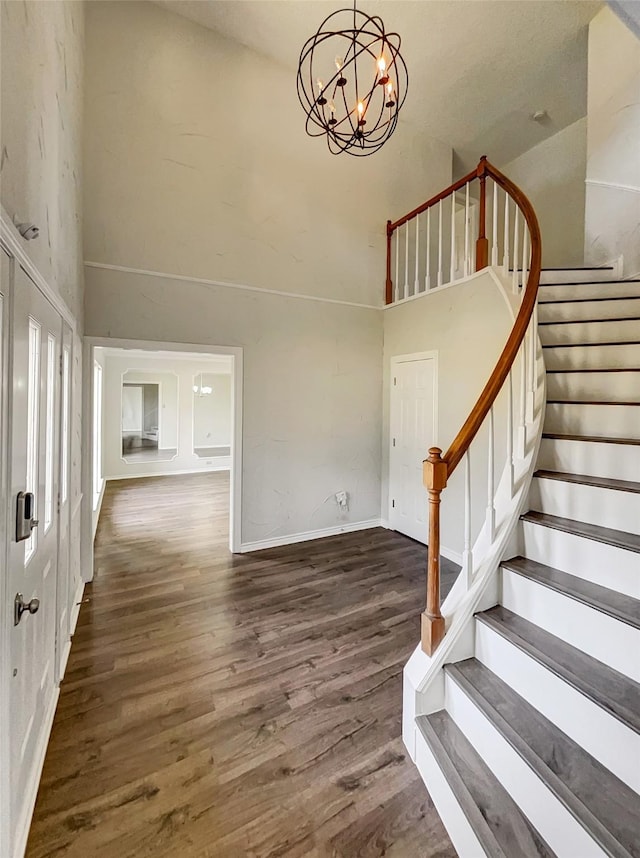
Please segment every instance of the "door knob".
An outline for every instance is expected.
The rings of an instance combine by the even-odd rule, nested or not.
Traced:
[[[26,612],[31,614],[35,614],[38,612],[40,605],[40,600],[36,598],[32,598],[29,602],[25,603],[22,593],[17,593],[14,602],[14,625],[17,626],[20,622],[22,615]]]

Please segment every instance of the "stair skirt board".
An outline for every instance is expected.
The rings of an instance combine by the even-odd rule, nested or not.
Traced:
[[[640,754],[640,735],[612,715],[557,675],[482,622],[476,622],[476,659],[490,670],[560,730],[633,790],[640,793],[640,767],[636,764]],[[525,810],[538,832],[552,845],[545,832]],[[451,712],[447,696],[447,678],[445,682],[446,709]],[[481,751],[483,757],[495,772],[485,753]],[[582,855],[565,850],[563,854]]]
[[[629,444],[608,443],[603,441],[591,441],[542,437],[537,466],[544,469],[576,473],[599,477],[609,477],[615,479],[633,479],[635,473],[640,480],[640,441],[637,446]]]
[[[567,369],[591,369],[634,368],[640,366],[640,343],[613,344],[606,344],[547,346],[544,349],[545,364],[548,371]]]
[[[629,492],[564,481],[557,479],[534,476],[529,496],[530,508],[551,515],[560,516],[640,535],[640,493]],[[640,567],[640,557],[638,563]]]
[[[461,858],[495,858],[491,855],[487,855],[475,833],[474,828],[463,811],[453,790],[435,758],[431,749],[420,728],[416,726],[416,748],[415,763],[458,855]]]
[[[503,567],[502,572],[502,593],[500,605],[613,669],[640,683],[640,630],[599,610],[536,581]]]
[[[633,404],[619,404],[609,403],[603,404],[555,402],[548,401],[545,414],[544,431],[561,434],[583,434],[587,433],[625,437],[637,437],[640,433],[640,402]]]
[[[561,297],[562,293],[554,300],[539,301],[539,320],[542,324],[549,322],[575,321],[595,319],[630,318],[640,318],[640,290],[637,290],[638,294],[633,297],[623,296],[608,298],[600,296],[591,300],[581,299],[568,299]]]
[[[572,856],[583,858],[601,858],[607,854],[592,838],[567,808],[559,802],[554,794],[542,781],[489,720],[475,705],[448,673],[445,677],[445,693],[446,709],[500,782],[549,846],[559,857]]]
[[[531,559],[592,582],[630,596],[640,600],[640,577],[638,570],[640,563],[640,554],[622,548],[525,520],[522,524],[524,549],[521,553]]]
[[[617,368],[613,370],[605,370],[595,371],[589,370],[547,371],[547,397],[551,400],[599,400],[629,401],[637,397],[640,389],[640,368]]]

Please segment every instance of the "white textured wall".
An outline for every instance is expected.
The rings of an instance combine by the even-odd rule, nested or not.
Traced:
[[[624,276],[640,276],[640,41],[616,16],[609,8],[605,7],[591,22],[589,30],[587,170],[585,257],[590,264],[598,264],[624,255]]]
[[[583,118],[528,150],[522,155],[500,168],[503,172],[521,188],[533,204],[541,227],[544,267],[566,267],[583,265],[584,253],[586,153],[587,137],[587,120]]]
[[[152,3],[93,2],[87,5],[87,64],[85,204],[86,210],[85,256],[88,260],[369,303],[381,303],[384,286],[385,222],[411,209],[450,182],[451,148],[435,140],[415,138],[409,125],[402,126],[383,150],[371,157],[331,156],[323,141],[305,136],[305,118],[297,99],[294,72]]]
[[[440,142],[416,139],[405,124],[380,154],[364,159],[330,156],[322,142],[306,137],[292,72],[212,32],[150,4],[91,2],[87,13],[86,258],[92,261],[356,302],[382,304],[384,281],[385,221],[405,212],[451,182],[451,149]],[[244,386],[242,539],[246,543],[380,517],[380,470],[382,313],[377,310],[87,267],[87,332],[92,335],[244,347]],[[352,497],[348,514],[341,513],[332,496],[344,488]]]
[[[425,444],[425,459],[429,447],[435,445],[446,451],[470,412],[494,367],[513,325],[513,319],[503,296],[491,276],[486,272],[469,281],[440,290],[384,311],[383,463],[382,508],[384,518],[388,515],[389,502],[387,481],[390,439],[389,433],[390,367],[391,357],[436,350],[438,356],[438,436]],[[459,554],[464,548],[462,511],[464,507],[463,482],[464,463],[460,463],[443,495],[441,540],[444,549]],[[473,508],[478,514],[474,519],[473,536],[478,534],[486,506],[487,472],[486,425],[480,432],[472,453],[472,474]],[[506,449],[506,438],[503,421],[504,403],[502,395],[496,407],[496,435],[495,460],[496,478],[502,473]]]
[[[1,201],[9,216],[36,223],[40,229],[40,238],[25,244],[25,248],[48,284],[62,296],[81,326],[83,309],[81,185],[84,31],[84,4],[77,2],[11,0],[2,4],[1,51]]]

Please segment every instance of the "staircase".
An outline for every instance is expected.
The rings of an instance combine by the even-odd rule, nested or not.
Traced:
[[[547,370],[547,405],[543,436],[526,513],[520,517],[519,555],[501,563],[498,605],[475,615],[474,657],[444,665],[444,710],[417,717],[415,760],[461,858],[512,858],[555,855],[565,858],[640,856],[640,281],[615,281],[611,269],[543,271],[539,293],[539,329]]]

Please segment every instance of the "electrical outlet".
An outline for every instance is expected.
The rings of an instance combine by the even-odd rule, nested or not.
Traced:
[[[337,492],[336,492],[335,496],[337,504],[342,508],[347,508],[348,504],[348,495],[346,491],[342,490]]]

